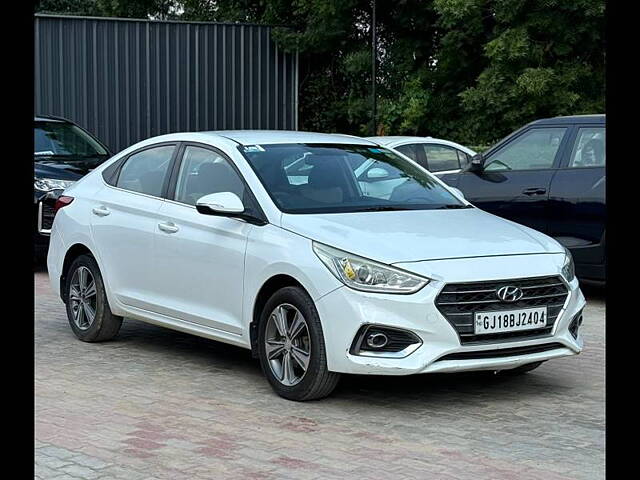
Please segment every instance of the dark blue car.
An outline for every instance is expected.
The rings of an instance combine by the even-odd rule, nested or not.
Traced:
[[[106,160],[111,155],[107,147],[91,134],[69,120],[57,117],[40,115],[34,118],[34,244],[36,261],[44,260],[48,249],[50,232],[55,213],[55,202],[64,189]]]
[[[570,249],[575,261],[577,274],[582,280],[604,283],[606,262],[605,239],[606,202],[605,196],[606,162],[606,115],[587,115],[551,118],[535,121],[512,133],[483,154],[474,157],[468,167],[459,173],[444,175],[440,179],[462,191],[468,200],[478,207],[494,214],[531,227],[553,237]]]

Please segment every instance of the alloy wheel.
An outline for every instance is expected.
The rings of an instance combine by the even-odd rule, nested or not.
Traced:
[[[306,320],[300,311],[291,304],[284,303],[277,306],[268,317],[265,339],[265,351],[272,373],[284,386],[293,386],[301,381],[308,369],[311,351],[311,345],[308,327]]]
[[[91,327],[95,319],[97,304],[97,293],[95,280],[90,270],[86,266],[81,266],[75,270],[70,283],[69,299],[74,323],[77,328],[81,330],[86,330]]]

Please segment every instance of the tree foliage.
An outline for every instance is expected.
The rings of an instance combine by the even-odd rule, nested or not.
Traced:
[[[480,144],[494,141],[527,122],[537,118],[561,115],[604,112],[605,66],[604,41],[604,0],[377,0],[378,69],[376,77],[378,108],[376,132],[380,134],[408,134],[440,136],[465,143]],[[299,116],[301,129],[371,135],[371,0],[41,0],[36,10],[75,14],[274,24],[274,39],[281,49],[300,52]]]

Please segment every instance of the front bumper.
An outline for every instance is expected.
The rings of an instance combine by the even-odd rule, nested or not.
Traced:
[[[584,307],[586,302],[576,280],[567,285],[569,292],[564,305],[555,321],[551,333],[536,336],[533,332],[527,337],[486,341],[462,345],[458,333],[435,306],[435,301],[445,282],[434,280],[417,293],[410,295],[391,295],[360,292],[345,287],[341,287],[318,299],[316,305],[323,323],[328,369],[336,372],[360,374],[404,375],[420,373],[510,369],[529,363],[578,354],[584,348],[580,334],[576,340],[568,330],[571,321]],[[405,358],[370,357],[350,354],[350,347],[359,328],[367,323],[408,330],[420,337],[423,344]],[[453,359],[443,358],[457,353],[466,353]],[[484,352],[484,354],[475,354],[471,352]]]

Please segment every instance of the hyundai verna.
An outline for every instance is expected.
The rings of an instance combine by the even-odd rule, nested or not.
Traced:
[[[145,140],[118,154],[68,188],[58,200],[48,257],[48,269],[52,286],[65,303],[70,325],[78,339],[92,343],[115,337],[125,316],[247,348],[257,357],[271,386],[285,399],[308,400],[328,396],[343,373],[395,375],[476,370],[525,372],[547,360],[580,353],[583,343],[579,332],[585,300],[575,277],[571,256],[559,243],[541,233],[477,209],[418,164],[368,140],[355,137],[298,132],[224,131],[170,134]]]

